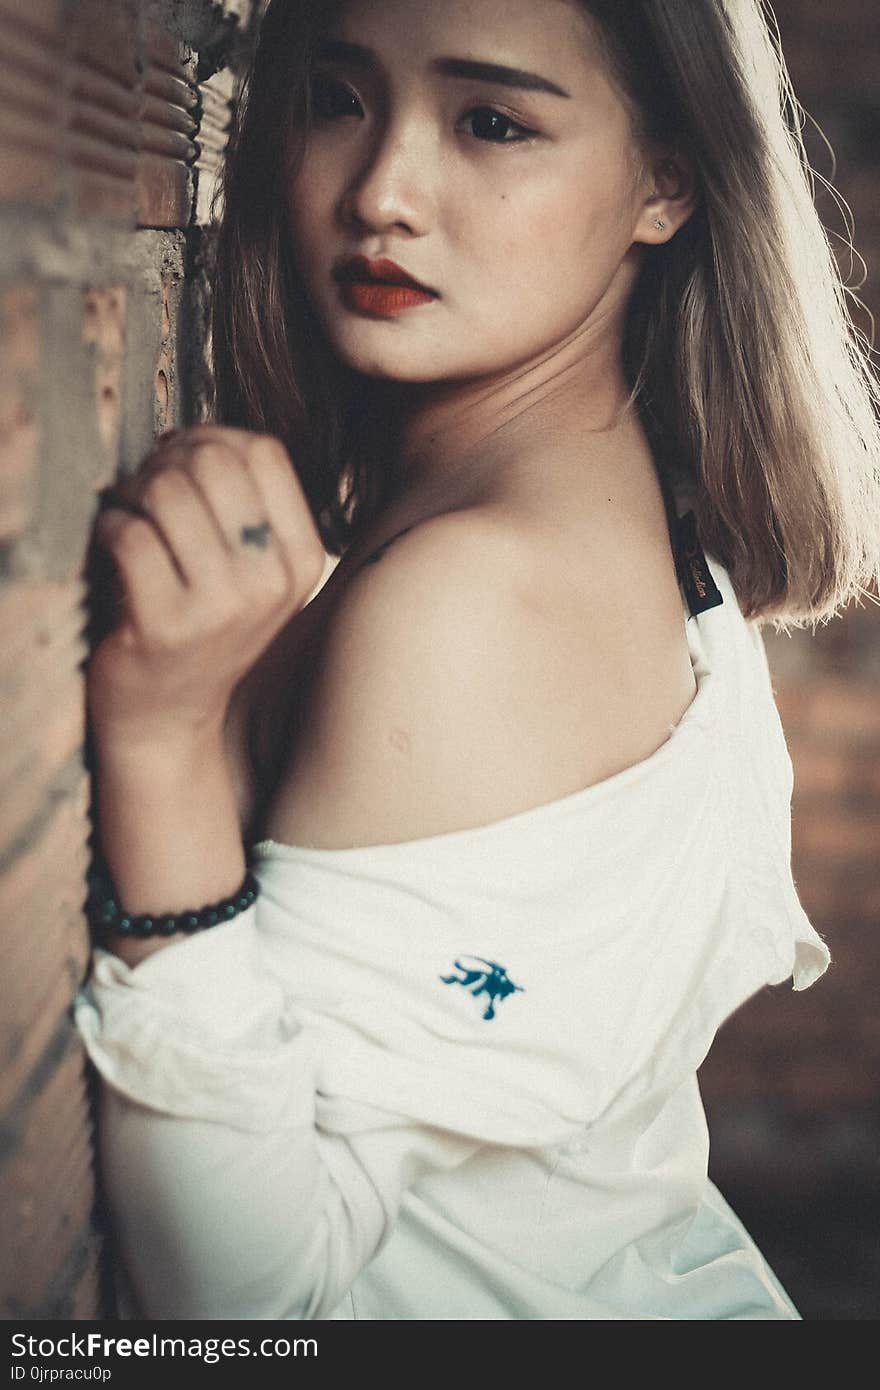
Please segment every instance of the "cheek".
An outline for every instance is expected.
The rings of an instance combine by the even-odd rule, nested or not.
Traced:
[[[546,322],[568,316],[579,306],[587,310],[595,302],[626,248],[621,235],[623,221],[615,196],[597,189],[593,196],[573,174],[550,182],[542,180],[532,185],[511,183],[488,209],[484,198],[479,210],[471,213],[468,240],[478,248],[478,268],[481,281],[507,297],[509,313]]]

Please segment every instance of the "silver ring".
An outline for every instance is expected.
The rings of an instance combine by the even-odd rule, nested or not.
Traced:
[[[267,519],[254,526],[241,526],[239,534],[242,545],[253,545],[264,550],[268,545],[271,532],[271,524]]]

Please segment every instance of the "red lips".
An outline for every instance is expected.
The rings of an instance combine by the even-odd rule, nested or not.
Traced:
[[[342,283],[363,282],[397,285],[413,288],[428,294],[437,294],[429,287],[424,285],[406,272],[394,262],[386,258],[371,260],[361,254],[342,259],[334,271],[335,278]]]

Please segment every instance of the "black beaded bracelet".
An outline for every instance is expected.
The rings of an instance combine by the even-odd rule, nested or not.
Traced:
[[[249,868],[240,887],[233,895],[201,908],[157,915],[124,913],[118,902],[112,884],[106,875],[98,870],[89,875],[89,893],[86,904],[86,915],[94,931],[101,935],[118,934],[139,939],[172,935],[179,932],[190,933],[227,922],[251,906],[259,896],[259,882]]]

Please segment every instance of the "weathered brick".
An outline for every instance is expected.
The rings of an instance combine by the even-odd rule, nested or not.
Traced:
[[[66,776],[72,758],[82,746],[85,730],[85,710],[80,662],[84,653],[81,590],[79,584],[18,585],[0,593],[0,631],[9,637],[0,650],[0,694],[8,711],[0,734],[0,850],[11,844],[39,815],[60,775]]]
[[[38,362],[37,292],[33,285],[20,285],[5,290],[0,297],[0,539],[6,539],[23,533],[31,517],[37,438],[37,425],[35,415],[36,374]]]
[[[41,1002],[41,1007],[26,1031],[8,1035],[2,1061],[3,1069],[0,1075],[0,1107],[6,1112],[23,1090],[29,1086],[32,1075],[39,1070],[44,1054],[73,1045],[74,1039],[68,1036],[65,1018],[75,991],[74,983],[61,964],[61,971]]]
[[[116,472],[115,448],[107,449],[101,430],[115,430],[119,403],[112,397],[100,400],[100,380],[96,381],[96,371],[110,370],[110,381],[103,383],[113,386],[113,359],[83,338],[90,330],[84,316],[85,308],[81,284],[52,284],[43,294],[40,421],[41,435],[37,494],[31,540],[33,548],[39,551],[41,572],[54,579],[72,582],[82,571],[86,538],[95,515],[95,490],[110,483]]]
[[[78,1276],[75,1283],[68,1291],[68,1310],[65,1316],[71,1320],[95,1320],[102,1315],[100,1278],[96,1247],[88,1256],[88,1262],[82,1273]]]
[[[50,204],[59,197],[63,186],[62,135],[62,109],[59,96],[62,87],[63,53],[57,6],[43,6],[44,26],[31,21],[24,25],[7,0],[0,7],[0,203]]]
[[[169,427],[171,420],[171,384],[174,372],[173,349],[173,324],[171,304],[172,287],[167,277],[163,279],[161,294],[161,335],[160,348],[155,373],[155,399],[154,430],[157,435]]]
[[[87,290],[84,297],[84,315],[83,340],[95,345],[95,404],[98,429],[101,439],[111,458],[115,462],[119,441],[123,355],[125,336],[125,287],[117,286],[111,288]]]
[[[105,5],[99,0],[79,0],[71,23],[67,74],[72,98],[63,147],[69,170],[72,208],[77,216],[97,217],[132,225],[135,217],[138,132],[136,90],[139,83],[137,18],[127,7]]]
[[[94,1196],[92,1165],[92,1126],[84,1087],[81,1051],[72,1049],[46,1076],[20,1116],[14,1116],[14,1128],[7,1141],[0,1172],[0,1245],[4,1253],[2,1314],[7,1317],[31,1317],[45,1307],[48,1288],[75,1241],[80,1241],[89,1225]]]
[[[47,35],[59,34],[64,11],[64,0],[0,0],[0,15],[14,22],[18,26]]]
[[[191,220],[194,190],[194,178],[190,167],[196,159],[198,146],[192,141],[197,129],[193,114],[198,100],[197,93],[188,80],[178,44],[157,26],[147,26],[146,61],[140,109],[139,156],[137,176],[138,202],[137,224],[143,227],[185,227]]]
[[[189,168],[179,163],[144,153],[140,158],[137,171],[138,205],[138,225],[144,227],[184,227],[189,223],[193,196],[193,179]]]
[[[66,982],[69,996],[86,973],[89,950],[88,934],[82,912],[88,856],[87,781],[84,777],[78,792],[62,800],[42,833],[33,837],[33,842],[14,857],[0,880],[0,908],[6,928],[0,941],[0,975],[19,982],[7,999],[0,1034],[0,1064],[14,1067],[36,1018],[47,1015],[47,1002],[59,988],[59,981]]]
[[[214,45],[233,38],[221,4],[200,0],[181,6],[147,3],[108,6],[101,0],[0,0],[0,213],[9,280],[0,285],[0,540],[3,544],[0,602],[0,974],[12,983],[0,1030],[0,1313],[9,1317],[90,1317],[100,1313],[97,1233],[92,1229],[92,1135],[82,1075],[82,1048],[68,1018],[72,994],[87,972],[89,941],[83,916],[90,788],[81,757],[85,730],[83,564],[95,507],[95,490],[138,463],[156,430],[181,418],[185,399],[177,363],[198,359],[205,307],[186,291],[185,229],[193,219],[197,53],[184,46],[201,33]],[[216,168],[228,109],[217,99],[207,141]],[[226,5],[226,16],[249,9],[246,3]],[[159,15],[172,27],[155,28]]]

